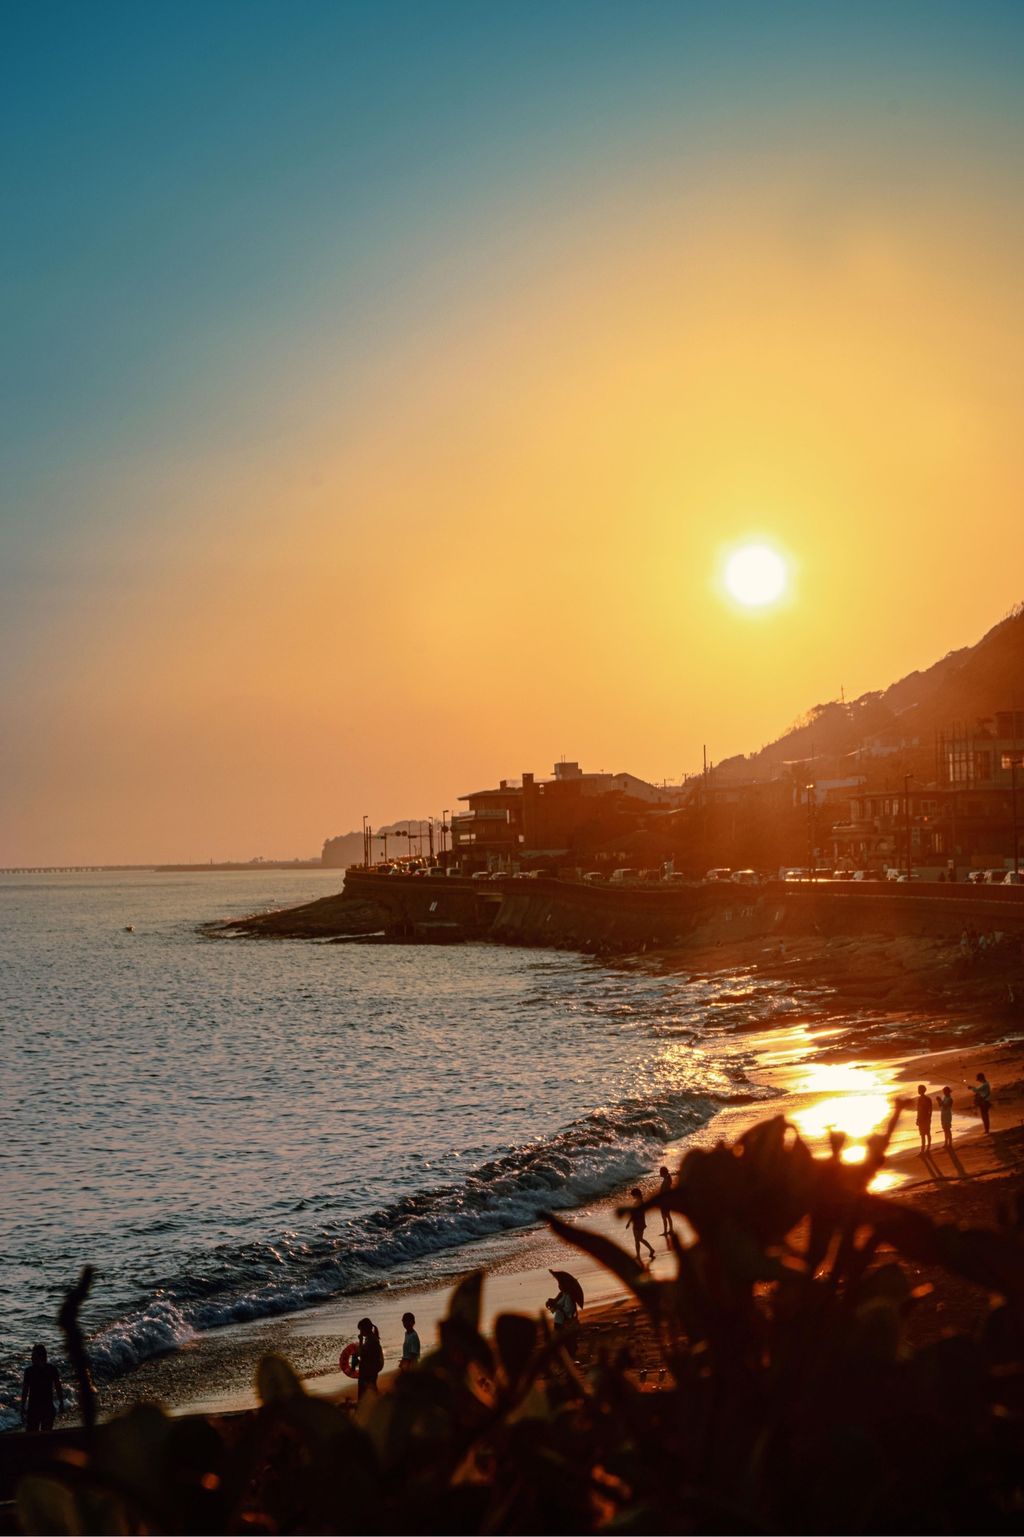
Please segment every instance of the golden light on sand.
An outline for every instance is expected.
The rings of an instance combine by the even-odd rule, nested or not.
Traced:
[[[802,1135],[813,1141],[823,1139],[832,1131],[844,1132],[851,1141],[843,1150],[843,1161],[850,1163],[862,1162],[866,1156],[865,1139],[886,1123],[891,1112],[892,1098],[886,1077],[872,1067],[859,1064],[818,1064],[810,1066],[799,1091],[815,1097],[794,1112],[792,1118]]]
[[[748,544],[735,551],[727,560],[724,575],[726,589],[735,600],[746,607],[762,607],[777,601],[785,590],[787,578],[786,562],[778,552],[766,544]]]

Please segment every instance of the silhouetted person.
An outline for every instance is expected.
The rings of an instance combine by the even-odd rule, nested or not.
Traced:
[[[925,1085],[919,1085],[916,1103],[916,1120],[921,1142],[921,1150],[922,1154],[931,1149],[931,1138],[932,1102]]]
[[[637,1264],[642,1264],[640,1250],[642,1244],[646,1247],[652,1260],[656,1256],[653,1248],[644,1236],[646,1228],[646,1212],[638,1207],[627,1216],[626,1226],[632,1230],[635,1243]],[[643,1201],[643,1193],[639,1187],[634,1187],[630,1192],[633,1199],[639,1203]]]
[[[402,1323],[405,1330],[400,1370],[407,1371],[417,1366],[419,1362],[421,1351],[420,1340],[415,1328],[415,1316],[409,1312],[402,1316]]]
[[[661,1179],[661,1184],[659,1194],[659,1208],[661,1213],[663,1225],[663,1236],[670,1237],[672,1232],[671,1210],[668,1201],[671,1192],[672,1182],[672,1177],[669,1170],[666,1166],[661,1166],[659,1172]]]
[[[26,1429],[30,1432],[52,1431],[57,1410],[63,1413],[64,1405],[63,1387],[57,1368],[48,1362],[46,1347],[37,1343],[32,1349],[31,1362],[24,1374],[21,1402],[21,1411]],[[57,1400],[57,1409],[54,1402],[55,1393]]]
[[[377,1328],[368,1317],[358,1321],[357,1328],[359,1337],[358,1376],[358,1391],[357,1396],[360,1400],[368,1391],[377,1391],[377,1381],[384,1364],[384,1358]]]
[[[977,1072],[976,1077],[976,1083],[973,1088],[975,1106],[981,1117],[984,1133],[989,1133],[990,1127],[991,1088],[984,1072]]]
[[[942,1094],[938,1101],[940,1116],[940,1120],[944,1141],[944,1150],[953,1153],[952,1126],[953,1104],[952,1089],[948,1086],[943,1088]]]
[[[577,1321],[578,1313],[576,1301],[563,1286],[559,1291],[556,1297],[547,1300],[545,1305],[548,1311],[552,1313],[555,1328],[560,1329],[568,1327]]]

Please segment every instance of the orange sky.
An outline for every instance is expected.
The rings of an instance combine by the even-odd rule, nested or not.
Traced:
[[[424,235],[393,258],[376,310],[354,327],[327,292],[242,345],[207,336],[202,413],[42,468],[23,497],[25,524],[10,548],[23,576],[0,670],[9,730],[0,752],[0,862],[302,857],[361,822],[438,813],[461,793],[526,769],[546,773],[558,756],[661,780],[698,768],[703,742],[714,759],[761,746],[817,701],[878,687],[981,636],[1022,594],[1020,379],[1022,229],[1007,162],[960,139],[940,155],[926,138],[871,152],[796,137],[684,156],[666,150],[573,176],[571,187],[549,176],[473,202],[457,227]],[[741,613],[715,582],[723,551],[750,534],[772,540],[793,563],[788,600],[766,612]]]

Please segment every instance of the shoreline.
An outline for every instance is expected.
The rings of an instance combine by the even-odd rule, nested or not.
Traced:
[[[677,947],[598,961],[628,977],[671,975],[691,986],[704,1023],[697,1039],[664,1044],[664,1054],[705,1055],[714,1066],[730,1058],[746,1082],[766,1090],[765,1099],[723,1104],[703,1125],[665,1145],[660,1156],[674,1169],[685,1149],[733,1138],[756,1121],[782,1112],[817,1150],[827,1146],[829,1124],[844,1124],[856,1144],[887,1116],[893,1095],[904,1095],[921,1073],[934,1091],[951,1077],[957,1091],[956,1146],[968,1145],[978,1121],[965,1115],[961,1080],[983,1066],[996,1088],[995,1128],[1016,1111],[1003,1087],[1024,1088],[1018,1018],[1005,1009],[986,1006],[1018,964],[1014,955],[994,954],[981,966],[965,966],[949,942],[918,936],[761,935],[725,940],[710,934]],[[253,1405],[252,1378],[257,1359],[270,1350],[285,1353],[316,1392],[333,1395],[346,1387],[334,1364],[363,1312],[379,1322],[389,1363],[400,1350],[400,1315],[408,1307],[417,1314],[426,1350],[453,1284],[471,1269],[484,1268],[486,1320],[503,1310],[539,1312],[551,1290],[548,1266],[568,1266],[581,1275],[594,1306],[618,1306],[623,1294],[609,1275],[587,1267],[535,1221],[435,1252],[431,1276],[416,1276],[411,1259],[367,1289],[349,1291],[286,1312],[207,1330],[176,1350],[152,1356],[101,1387],[103,1418],[141,1401],[165,1403],[173,1413],[237,1411]],[[904,1116],[883,1185],[923,1188],[943,1182],[942,1169],[921,1169],[911,1119]],[[615,1213],[627,1187],[617,1186],[598,1198],[560,1209],[562,1217],[620,1239],[625,1235]],[[653,1156],[640,1182],[650,1190],[659,1160]]]
[[[368,1313],[379,1326],[387,1364],[400,1357],[402,1312],[414,1311],[425,1352],[431,1348],[453,1284],[472,1269],[484,1269],[484,1325],[489,1331],[498,1312],[538,1313],[553,1290],[549,1268],[570,1268],[581,1280],[588,1299],[587,1320],[605,1308],[620,1309],[628,1299],[621,1284],[541,1226],[533,1225],[451,1250],[452,1267],[426,1283],[404,1275],[372,1289],[341,1294],[296,1311],[211,1330],[183,1349],[147,1361],[103,1389],[105,1417],[141,1400],[161,1401],[174,1413],[239,1413],[254,1408],[253,1373],[259,1357],[272,1350],[287,1356],[311,1393],[335,1400],[352,1389],[335,1365],[359,1318]],[[904,1114],[876,1188],[913,1197],[913,1192],[1007,1172],[996,1162],[987,1167],[990,1150],[965,1107],[967,1092],[958,1080],[981,1067],[994,1083],[993,1131],[1001,1135],[1023,1120],[1024,1046],[1011,1040],[982,1049],[967,1040],[924,1054],[913,1051],[869,1055],[861,1050],[881,1021],[862,1019],[836,1024],[822,1016],[810,1022],[788,1023],[733,1036],[755,1059],[748,1070],[754,1082],[774,1092],[769,1099],[722,1106],[708,1122],[664,1150],[672,1169],[688,1148],[730,1139],[767,1115],[785,1114],[817,1152],[827,1146],[829,1125],[851,1117],[856,1127],[849,1156],[889,1110],[893,1096],[912,1096],[913,1085],[923,1077],[935,1091],[951,1078],[955,1086],[954,1146],[961,1169],[952,1179],[943,1172],[949,1156],[939,1152],[922,1168],[912,1117]],[[626,1191],[618,1187],[600,1198],[562,1211],[562,1218],[622,1241],[626,1235],[616,1213]],[[666,1271],[670,1261],[654,1220],[648,1232],[658,1251],[653,1272]],[[884,1045],[902,1022],[890,1021]],[[934,1141],[941,1142],[936,1113]],[[650,1189],[654,1167],[643,1183]]]

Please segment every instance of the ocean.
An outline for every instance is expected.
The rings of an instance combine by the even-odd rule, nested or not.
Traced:
[[[21,1370],[36,1339],[62,1357],[54,1319],[63,1293],[87,1262],[98,1275],[84,1318],[100,1383],[220,1325],[287,1312],[400,1277],[426,1279],[465,1266],[464,1245],[535,1224],[541,1211],[576,1206],[655,1169],[664,1148],[706,1123],[723,1103],[757,1095],[740,1045],[722,1032],[734,1014],[773,1008],[775,996],[733,998],[725,988],[558,952],[488,946],[391,946],[214,938],[200,928],[205,922],[299,903],[339,889],[340,872],[102,873],[0,877],[0,1020],[7,1083],[0,1116],[5,1201],[0,1212],[0,1424],[12,1426]]]

